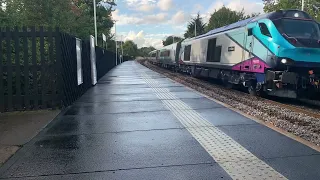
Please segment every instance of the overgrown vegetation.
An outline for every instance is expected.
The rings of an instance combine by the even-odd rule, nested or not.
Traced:
[[[300,0],[262,0],[265,5],[264,7],[264,11],[266,12],[270,12],[282,9],[301,9],[302,7],[302,1]],[[318,21],[320,21],[320,10],[319,12],[320,4],[320,0],[305,0],[304,9],[304,10]]]
[[[1,7],[0,10],[0,27],[14,27],[16,26],[20,28],[24,27],[31,27],[33,26],[38,27],[42,26],[46,28],[50,27],[54,28],[59,27],[61,31],[68,33],[83,39],[88,39],[89,35],[94,35],[93,1],[89,0],[0,0]],[[97,4],[97,27],[99,37],[103,32],[106,36],[110,42],[113,36],[110,31],[114,24],[111,15],[113,8],[112,6],[103,2],[103,0],[96,0]],[[102,45],[102,40],[98,42]]]
[[[63,31],[81,38],[84,39],[88,39],[88,36],[94,34],[93,9],[93,0],[0,0],[0,27],[16,27],[31,26],[58,27]],[[183,40],[185,38],[190,38],[207,33],[211,30],[217,28],[252,17],[259,15],[255,13],[250,15],[245,14],[244,10],[235,11],[223,6],[223,7],[212,12],[208,22],[205,23],[199,12],[189,23],[183,37],[171,36],[167,37],[163,42],[164,46]],[[114,25],[111,15],[112,11],[114,11],[113,6],[106,3],[102,0],[97,0],[97,18],[98,36],[100,36],[103,32],[108,38],[107,49],[115,52],[116,46],[111,29]],[[270,12],[281,9],[301,9],[301,0],[262,0],[265,12]],[[146,56],[151,51],[155,49],[154,47],[143,47],[139,49],[133,41],[128,41],[123,43],[123,47],[124,55],[133,56]],[[312,15],[315,19],[320,20],[319,12],[320,0],[308,0],[305,4],[305,11]],[[101,37],[99,37],[98,45],[102,45]]]
[[[167,37],[164,41],[162,41],[163,46],[166,46],[180,41],[184,39],[183,38],[175,36],[171,36]]]
[[[187,30],[184,35],[185,38],[191,38],[196,36],[194,35],[201,35],[207,32],[205,30],[206,25],[203,21],[202,17],[201,19],[199,12],[197,15],[197,16],[190,21],[187,26]]]

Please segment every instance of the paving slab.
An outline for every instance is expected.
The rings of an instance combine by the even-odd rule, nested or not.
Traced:
[[[86,103],[103,102],[122,101],[152,101],[159,100],[159,98],[152,93],[144,92],[146,93],[137,93],[119,94],[115,94],[111,95],[107,94],[96,94],[93,96],[89,94],[84,95],[75,103],[77,104],[82,102]],[[193,92],[173,92],[174,95],[178,98],[191,99],[198,98],[202,98],[202,96],[197,94]],[[171,99],[169,96],[167,99]]]
[[[41,110],[37,111],[15,112],[11,112],[0,114],[0,167],[13,155],[24,145],[30,141],[34,137],[51,121],[59,114],[59,110],[52,111],[48,110]]]
[[[82,134],[99,133],[131,131],[142,131],[168,129],[179,129],[184,128],[176,119],[172,114],[167,111],[157,112],[158,113],[150,112],[128,113],[114,114],[94,115],[72,116],[64,116],[59,119],[46,128],[42,133],[42,135],[61,135],[65,134],[72,135]]]
[[[81,97],[76,103],[91,103],[98,102],[102,103],[104,102],[123,101],[145,101],[149,100],[150,101],[155,101],[159,99],[151,93],[138,93],[136,94],[113,94],[112,96],[108,94],[97,94],[94,96],[86,95]]]
[[[13,112],[0,114],[0,144],[4,145],[8,145],[21,146],[25,144],[31,140],[34,136],[40,132],[42,128],[55,118],[60,112],[59,110],[49,111],[51,110],[40,110],[38,111],[15,112]]]
[[[193,109],[208,109],[221,108],[225,108],[225,107],[211,100],[204,97],[200,98],[194,99],[181,99],[181,101],[182,101],[192,108]]]
[[[249,119],[238,113],[227,108],[214,108],[212,109],[197,109],[197,113],[198,111],[201,115],[203,117],[209,121],[215,126],[237,125],[244,124],[258,124],[254,121]]]
[[[71,107],[65,114],[66,115],[90,115],[98,114],[119,113],[140,112],[150,112],[163,111],[167,110],[165,106],[163,105],[161,101],[157,100],[153,100],[155,101],[138,101],[122,102],[90,103],[86,103],[76,104]]]
[[[267,127],[260,124],[254,124],[252,125],[246,125],[224,126],[220,126],[219,128],[228,135],[234,139],[251,152],[252,152],[257,156],[261,158],[268,158],[266,159],[274,158],[302,156],[316,155],[320,153],[302,144],[279,133]]]
[[[168,166],[195,164],[211,164],[215,162],[210,156],[185,129],[182,129],[158,131],[160,130],[149,131],[142,131],[115,133],[99,134],[40,137],[33,140],[32,145],[29,145],[29,150],[27,155],[20,159],[3,174],[2,177],[14,177],[35,176],[55,174],[66,174],[84,172],[106,171],[124,169],[131,169],[151,167]]]
[[[320,160],[320,155],[313,155],[311,156],[300,156],[292,157],[278,158],[266,159],[265,161],[277,170],[279,171],[289,179],[292,180],[314,180],[319,179],[320,175],[320,168],[319,164]]]
[[[102,179],[109,180],[142,180],[146,179],[159,180],[165,180],[163,179],[172,180],[197,180],[212,179],[231,180],[231,178],[226,175],[220,167],[216,164],[200,164],[198,165],[191,165],[175,166],[163,167],[151,168],[137,169],[114,171],[100,172],[86,173],[74,174],[60,175],[56,175],[41,177],[36,177],[24,178],[27,180],[54,180],[58,179],[63,180],[104,180]],[[11,178],[8,180],[17,180],[22,178]]]
[[[133,88],[135,87],[122,89],[116,88],[110,88],[104,87],[102,88],[93,88],[89,90],[86,94],[86,95],[91,94],[89,95],[102,94],[114,95],[121,94],[136,94],[149,93],[153,93],[152,89],[148,88]],[[165,88],[167,91],[174,92],[178,92],[191,91],[187,89],[187,88],[179,86],[168,86]]]
[[[16,153],[16,151],[21,147],[15,146],[10,145],[12,146],[2,145],[0,145],[0,166],[1,168],[2,164],[4,164],[7,160],[8,159],[15,153]]]

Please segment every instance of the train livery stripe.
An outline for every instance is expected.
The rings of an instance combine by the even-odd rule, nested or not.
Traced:
[[[235,39],[229,35],[227,34],[225,34],[230,40],[234,42],[244,50],[248,53],[250,52],[245,46],[243,43],[239,42]],[[259,56],[258,56],[254,51],[250,53],[255,57],[259,58],[260,60],[264,60],[264,58]],[[270,52],[271,53],[269,49],[266,48],[266,50]],[[257,41],[260,43],[261,43],[258,39]],[[256,37],[255,39],[257,39]],[[265,46],[264,44],[263,46]]]
[[[160,87],[157,81],[148,76],[145,72],[141,72],[143,78],[149,87],[151,87],[153,91],[162,102],[175,116],[180,122],[213,158],[233,179],[287,179],[263,161],[258,158],[234,140],[216,127],[189,106],[174,95],[169,89]]]

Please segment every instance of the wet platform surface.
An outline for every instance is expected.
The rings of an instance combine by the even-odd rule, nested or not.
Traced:
[[[214,102],[183,86],[168,79],[163,76],[148,69],[135,62],[125,62],[111,71],[67,110],[53,121],[37,136],[14,155],[0,170],[0,179],[78,179],[200,179],[320,179],[320,153],[310,148]]]

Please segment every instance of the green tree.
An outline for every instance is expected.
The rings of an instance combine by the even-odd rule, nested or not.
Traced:
[[[300,0],[299,1],[295,0],[278,0],[277,2],[274,0],[262,0],[264,4],[264,11],[267,12],[272,12],[277,10],[286,9],[301,9],[302,5]],[[305,3],[304,11],[305,11],[313,17],[318,21],[320,21],[320,13],[319,9],[320,5],[320,0],[306,0]]]
[[[234,11],[224,6],[218,10],[215,10],[215,11],[211,16],[209,20],[209,22],[206,28],[206,30],[207,32],[213,29],[214,29],[228,25],[239,21],[242,20],[258,15],[257,13],[254,13],[250,15],[245,15],[243,8],[241,11]]]
[[[170,36],[168,37],[163,41],[162,42],[163,46],[168,46],[169,45],[180,41],[183,40],[181,37],[174,36]]]
[[[151,47],[143,47],[138,50],[139,52],[139,56],[146,57],[147,57],[150,52],[157,49],[153,48],[155,47],[149,46]]]
[[[129,56],[136,57],[138,54],[138,50],[137,46],[133,41],[130,40],[126,41],[123,45],[123,51],[125,56]]]
[[[206,24],[204,23],[202,18],[201,18],[199,13],[198,12],[197,16],[190,21],[187,26],[187,30],[184,35],[185,38],[191,38],[195,36],[195,29],[197,33],[197,36],[200,35],[204,34],[206,32],[205,29]]]
[[[12,21],[11,26],[43,26],[47,27],[49,26],[54,27],[58,26],[65,30],[68,26],[68,29],[71,28],[74,23],[74,18],[73,14],[71,10],[71,1],[67,0],[40,0],[42,1],[34,0],[5,0],[6,8],[5,12],[8,18]]]
[[[4,10],[4,7],[2,3],[3,0],[0,0],[0,26],[3,25],[7,25],[8,23],[8,19],[7,15]]]
[[[267,12],[271,12],[282,9],[301,9],[301,1],[291,0],[282,0],[278,1],[272,0],[262,0],[264,3],[264,11]]]
[[[0,26],[29,26],[59,27],[63,31],[74,35],[78,37],[87,39],[90,35],[94,35],[93,1],[87,0],[0,0],[6,3],[6,10],[1,12],[0,13],[4,13],[5,21],[0,19]],[[114,24],[111,17],[112,7],[107,5],[103,4],[103,0],[97,0],[97,22],[98,34],[100,37],[103,32],[107,36],[111,36],[110,31]]]

